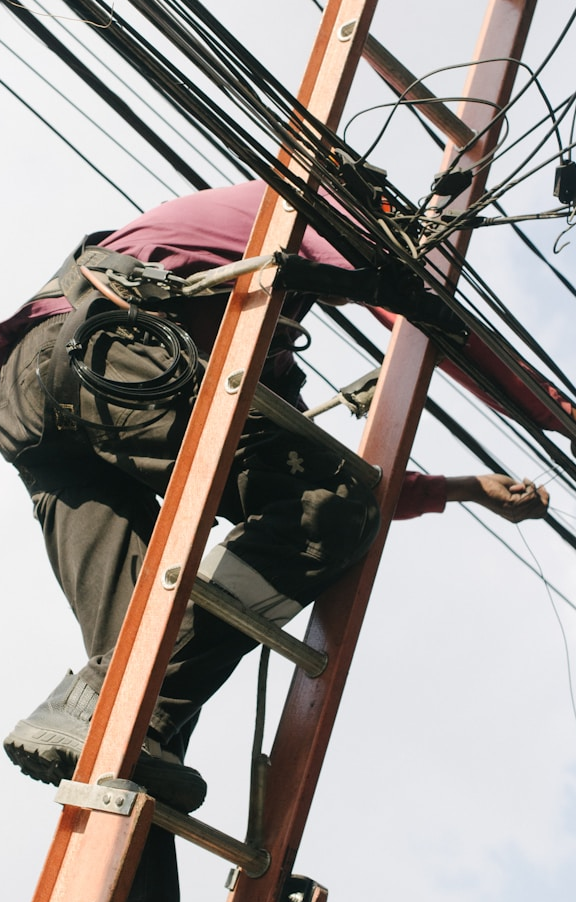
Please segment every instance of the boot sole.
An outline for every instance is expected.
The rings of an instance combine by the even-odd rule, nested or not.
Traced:
[[[142,753],[136,764],[133,776],[133,780],[159,801],[184,813],[194,811],[202,805],[206,797],[207,785],[199,772],[184,765],[177,765]],[[10,760],[26,775],[37,781],[56,786],[64,779],[72,779],[80,752],[53,745],[47,745],[43,748],[37,744],[27,746],[15,737],[9,736],[4,743],[4,748]]]
[[[62,779],[71,779],[77,763],[78,755],[60,748],[52,747],[48,754],[48,750],[29,749],[15,741],[11,742],[7,740],[4,744],[4,748],[11,761],[26,775],[37,781],[58,786]]]

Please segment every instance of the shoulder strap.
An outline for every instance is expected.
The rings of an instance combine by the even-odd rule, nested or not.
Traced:
[[[103,273],[110,269],[127,276],[133,271],[135,266],[143,267],[144,263],[131,255],[118,253],[98,246],[100,242],[110,235],[111,231],[88,234],[65,260],[56,273],[30,300],[38,300],[44,298],[65,296],[75,309],[87,298],[93,287],[80,272],[80,267],[85,266]]]

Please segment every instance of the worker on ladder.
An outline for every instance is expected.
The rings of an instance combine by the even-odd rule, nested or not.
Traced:
[[[73,774],[159,510],[157,497],[165,493],[229,293],[174,300],[172,288],[196,273],[241,258],[263,193],[263,184],[252,182],[232,187],[205,191],[163,204],[114,232],[91,235],[42,290],[0,327],[0,451],[17,469],[30,494],[54,572],[81,627],[88,658],[80,673],[67,673],[46,701],[14,728],[3,744],[10,759],[32,778],[56,784]],[[218,512],[235,525],[223,542],[207,553],[198,573],[277,624],[284,625],[367,551],[379,528],[378,508],[371,492],[337,456],[277,426],[254,409],[247,420]],[[182,762],[202,706],[225,681],[255,642],[206,612],[188,606],[133,778],[161,801],[188,812],[201,806],[207,789],[200,773]],[[513,522],[545,515],[549,498],[544,489],[500,474],[449,478],[407,473],[396,516],[405,518],[443,510],[448,501],[475,501]],[[295,406],[301,406],[302,373],[294,361],[292,343],[298,324],[317,297],[304,291],[289,291],[261,381]],[[130,896],[131,902],[178,902],[179,892],[173,837],[153,826]],[[341,266],[342,258],[315,231],[306,230],[300,254],[311,261]],[[401,313],[403,299],[383,290],[376,301]]]

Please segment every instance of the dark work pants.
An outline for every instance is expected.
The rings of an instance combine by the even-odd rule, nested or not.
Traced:
[[[102,401],[81,389],[81,416],[91,424],[76,431],[44,431],[45,383],[54,342],[64,319],[64,314],[44,321],[25,336],[0,372],[0,451],[18,467],[31,495],[54,572],[79,623],[89,659],[81,674],[99,692],[159,510],[157,497],[164,494],[195,399],[183,397],[158,419],[156,411],[127,410]],[[366,552],[378,529],[378,511],[371,492],[348,473],[341,461],[322,449],[283,431],[255,412],[248,419],[219,508],[219,515],[236,524],[223,545],[227,552],[263,578],[278,593],[304,606]],[[222,685],[254,642],[204,611],[188,607],[150,725],[168,747],[183,752],[202,705]],[[111,379],[149,380],[164,364],[162,348],[121,343],[104,334],[96,337],[87,362]],[[153,830],[130,898],[132,902],[177,902],[179,896],[172,838]]]

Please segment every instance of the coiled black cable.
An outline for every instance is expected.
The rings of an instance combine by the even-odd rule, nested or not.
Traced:
[[[150,410],[166,407],[197,377],[198,363],[198,354],[196,346],[189,334],[174,322],[151,315],[133,306],[128,310],[115,310],[102,312],[88,317],[79,327],[66,347],[72,367],[81,383],[95,396],[124,408]],[[84,360],[89,343],[96,334],[103,331],[117,334],[117,340],[136,340],[150,344],[150,337],[167,351],[167,365],[160,375],[149,380],[131,381],[111,380],[96,372]]]

